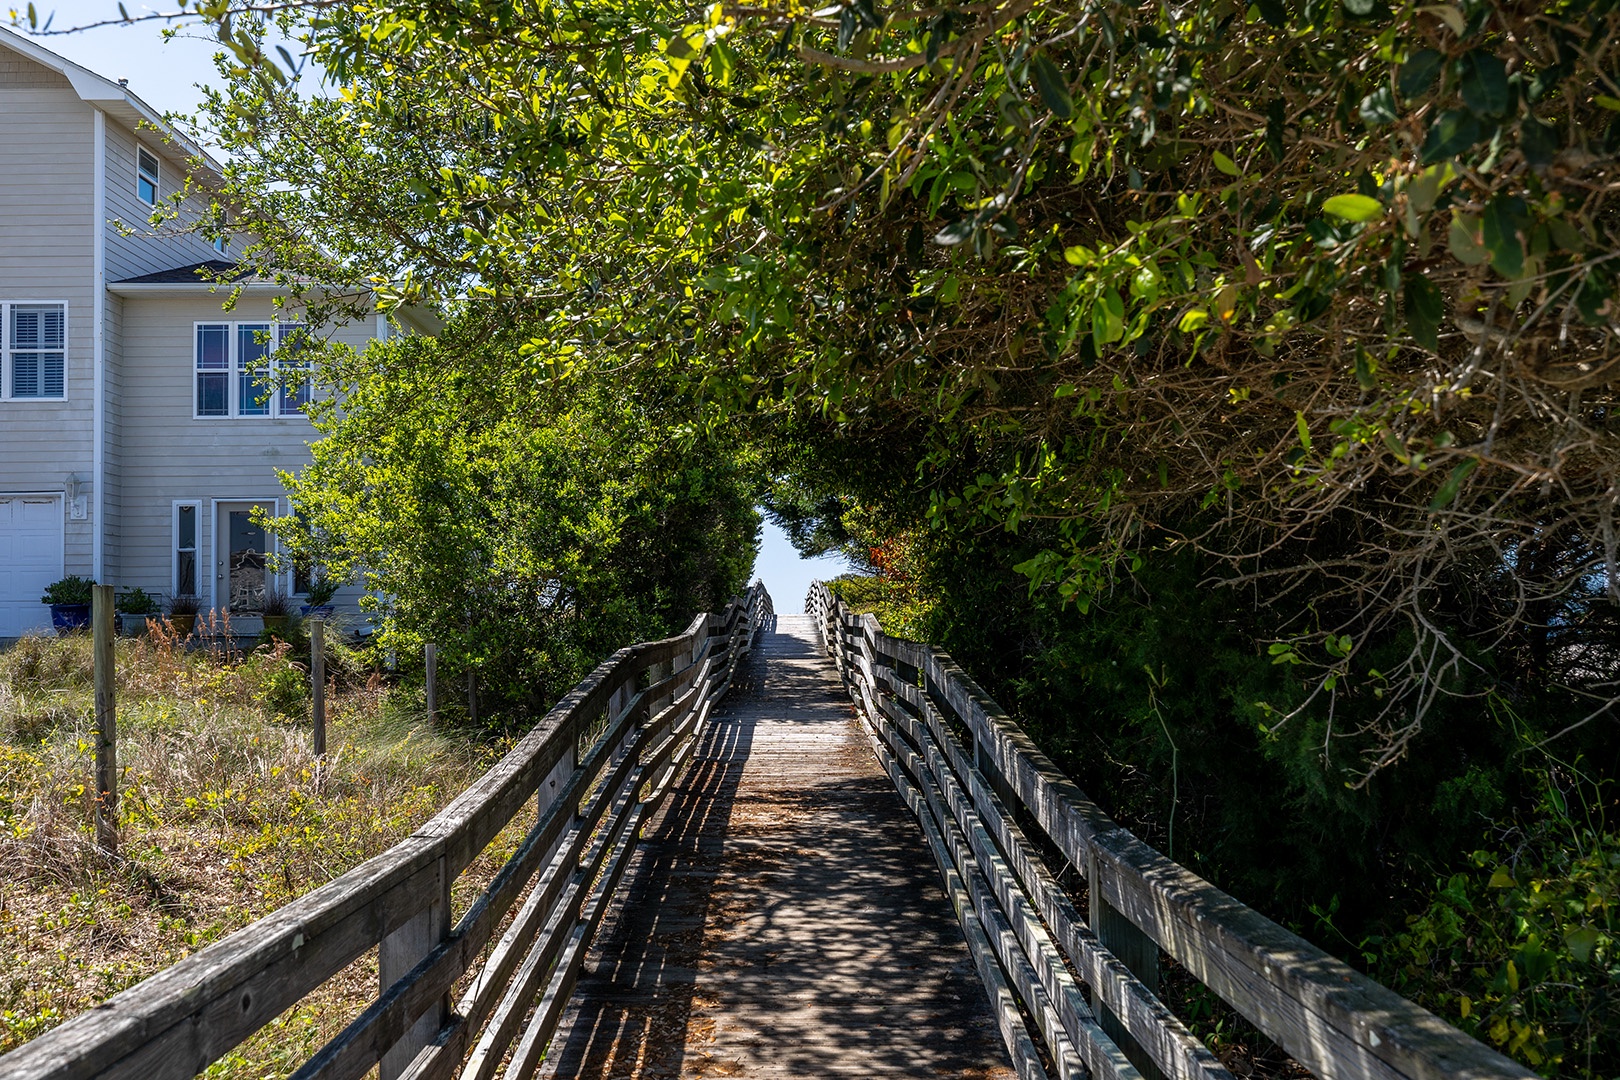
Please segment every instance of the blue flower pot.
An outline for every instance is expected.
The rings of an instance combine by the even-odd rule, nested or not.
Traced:
[[[329,604],[323,605],[301,605],[300,609],[301,613],[304,617],[316,616],[323,617],[327,617],[332,615],[334,611],[334,606]]]
[[[91,605],[87,604],[50,604],[53,625],[58,633],[81,630],[89,626],[91,614]]]

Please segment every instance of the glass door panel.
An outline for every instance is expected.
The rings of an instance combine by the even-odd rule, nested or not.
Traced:
[[[262,611],[266,592],[268,564],[266,529],[253,520],[253,510],[228,510],[228,554],[226,563],[228,610],[234,613],[256,613]]]

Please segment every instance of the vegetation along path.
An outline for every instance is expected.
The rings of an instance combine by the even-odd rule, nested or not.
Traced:
[[[1012,1077],[986,998],[932,864],[919,857],[919,830],[871,752],[831,662],[820,652],[810,616],[776,616],[766,627],[722,710],[713,716],[681,787],[642,841],[620,901],[592,954],[547,1066],[547,1075],[565,1077],[848,1076]]]

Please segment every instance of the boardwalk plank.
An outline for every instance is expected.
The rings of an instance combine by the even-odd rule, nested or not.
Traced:
[[[972,1080],[1011,1080],[1012,1074],[985,996],[916,826],[874,758],[828,661],[819,654],[809,617],[781,616],[761,635],[730,696],[709,723],[693,762],[660,817],[649,825],[614,910],[592,954],[542,1075],[558,1077],[629,1078],[904,1076]]]

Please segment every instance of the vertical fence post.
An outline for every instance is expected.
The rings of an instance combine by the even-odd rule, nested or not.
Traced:
[[[435,643],[429,642],[424,645],[426,680],[426,702],[428,718],[430,725],[436,724],[437,716],[437,652]]]
[[[1132,971],[1148,990],[1156,995],[1159,991],[1159,951],[1155,942],[1123,913],[1112,906],[1106,899],[1104,878],[1108,873],[1093,852],[1087,860],[1087,876],[1091,927],[1101,943]],[[1146,1080],[1165,1080],[1164,1073],[1106,1005],[1097,1001],[1097,1010],[1102,1027]]]
[[[311,640],[311,663],[313,722],[313,750],[318,757],[326,754],[326,716],[324,654],[324,619],[316,615],[310,620]]]
[[[112,585],[95,585],[92,594],[92,615],[95,711],[97,731],[95,768],[95,832],[98,846],[107,853],[115,853],[118,846],[117,808],[118,804],[116,741],[115,659],[114,652],[114,591]]]
[[[430,903],[380,942],[378,954],[380,991],[383,995],[447,937],[450,931],[450,881],[445,860],[441,857],[434,865],[436,878],[429,886]],[[447,991],[441,999],[428,1009],[382,1057],[379,1063],[379,1080],[396,1080],[404,1074],[421,1050],[433,1042],[449,1016],[450,996]]]

